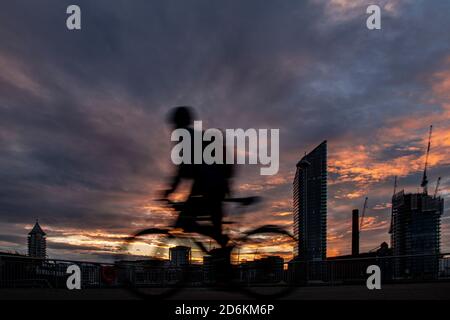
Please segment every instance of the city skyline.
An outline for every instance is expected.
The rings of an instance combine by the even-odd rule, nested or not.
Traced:
[[[272,177],[260,177],[258,166],[238,166],[234,192],[240,196],[262,196],[265,201],[244,213],[230,211],[229,220],[239,220],[238,230],[249,229],[256,220],[292,228],[292,186],[297,162],[323,140],[328,140],[328,257],[351,253],[351,211],[356,208],[361,210],[367,195],[369,204],[361,237],[361,252],[367,252],[384,241],[389,242],[390,204],[394,186],[394,176],[398,176],[398,189],[415,193],[420,186],[430,123],[434,128],[428,175],[430,191],[434,189],[438,177],[442,177],[440,193],[447,203],[450,196],[450,41],[449,1],[435,1],[431,4],[405,0],[378,1],[383,10],[383,30],[370,32],[365,27],[365,1],[312,1],[263,4],[259,1],[216,3],[198,1],[174,6],[161,1],[137,2],[131,7],[115,2],[82,2],[84,28],[78,33],[69,33],[64,25],[65,10],[69,2],[7,3],[0,13],[0,48],[0,147],[0,250],[26,251],[27,235],[37,217],[47,233],[47,255],[57,258],[100,260],[108,258],[123,237],[140,228],[168,225],[175,215],[155,200],[170,174],[170,131],[164,122],[168,110],[175,105],[192,105],[208,128],[280,128],[280,172]],[[450,218],[447,204],[442,220],[442,252],[450,251]]]

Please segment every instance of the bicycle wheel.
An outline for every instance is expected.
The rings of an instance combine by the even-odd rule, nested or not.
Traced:
[[[234,278],[236,288],[251,297],[260,299],[265,298],[277,299],[285,296],[291,293],[294,288],[289,283],[287,277],[287,266],[286,259],[292,258],[292,249],[296,239],[288,232],[278,227],[267,225],[247,232],[240,238],[236,241],[236,245],[232,253],[236,272]]]
[[[191,263],[191,249],[194,243],[190,238],[172,233],[168,230],[164,229],[151,228],[140,231],[127,239],[120,253],[116,258],[116,266],[118,270],[118,280],[125,288],[136,296],[142,299],[165,299],[174,295],[185,285],[186,281],[191,280],[189,277],[195,267]]]

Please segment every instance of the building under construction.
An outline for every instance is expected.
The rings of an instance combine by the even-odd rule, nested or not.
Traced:
[[[421,186],[424,190],[419,193],[415,193],[405,194],[404,191],[394,192],[392,199],[392,212],[390,234],[391,232],[391,243],[394,257],[399,257],[394,260],[394,273],[396,277],[403,278],[434,278],[438,276],[439,270],[440,240],[440,220],[444,210],[444,199],[438,196],[440,178],[438,179],[434,195],[428,195],[428,179],[427,175],[428,163],[428,159],[430,151],[432,130],[432,125],[430,130],[424,170]]]
[[[399,257],[394,264],[394,272],[396,276],[401,278],[405,277],[409,278],[420,277],[434,278],[438,273],[439,265],[440,243],[440,220],[443,213],[444,201],[441,197],[436,197],[423,193],[406,194],[402,191],[394,195],[392,201],[392,218],[391,243],[394,257]]]

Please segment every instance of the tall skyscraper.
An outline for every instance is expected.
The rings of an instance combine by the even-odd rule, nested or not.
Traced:
[[[294,249],[294,256],[298,259],[311,261],[326,260],[327,208],[327,142],[324,141],[312,151],[306,155],[297,163],[297,167],[293,185],[294,234],[298,240]]]
[[[31,257],[42,258],[46,258],[46,234],[42,229],[39,224],[37,220],[32,230],[29,232],[28,237],[28,255]]]
[[[397,277],[413,277],[417,275],[433,277],[437,276],[439,268],[440,240],[440,222],[444,209],[444,201],[441,197],[431,196],[426,193],[422,193],[406,194],[402,191],[393,196],[392,201],[392,218],[391,245],[393,249],[393,255],[397,257],[402,257],[395,260],[394,267],[395,273]]]

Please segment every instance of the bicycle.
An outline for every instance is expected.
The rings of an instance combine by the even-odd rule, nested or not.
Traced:
[[[211,249],[211,239],[209,250],[202,239],[207,237],[196,232],[187,233],[176,226],[165,228],[150,228],[138,231],[127,239],[123,248],[129,257],[141,252],[144,244],[149,244],[151,260],[122,260],[119,265],[122,272],[121,282],[125,284],[126,288],[135,295],[143,299],[154,298],[169,298],[188,285],[199,283],[203,286],[207,283],[214,289],[238,291],[254,298],[280,298],[290,293],[294,287],[285,284],[284,273],[284,262],[278,258],[269,258],[244,262],[240,260],[240,255],[249,256],[248,250],[243,250],[247,244],[251,248],[260,246],[263,242],[292,247],[295,239],[290,233],[280,227],[273,225],[264,225],[247,231],[236,237],[229,239],[226,244]],[[203,265],[201,270],[202,280],[198,281],[198,265],[183,263],[169,263],[164,253],[169,248],[174,248],[174,242],[179,250],[186,251],[181,253],[181,260],[186,259],[186,252],[192,254],[189,248],[195,249],[197,253],[203,254]],[[233,202],[245,207],[256,202],[258,198],[254,197],[226,199],[225,202]],[[185,204],[184,202],[174,202],[163,198],[174,211],[180,212]],[[195,224],[210,220],[209,216],[195,216]],[[223,225],[235,224],[231,221],[223,221]],[[237,263],[233,263],[233,258],[237,256]],[[178,246],[181,242],[185,246]]]

